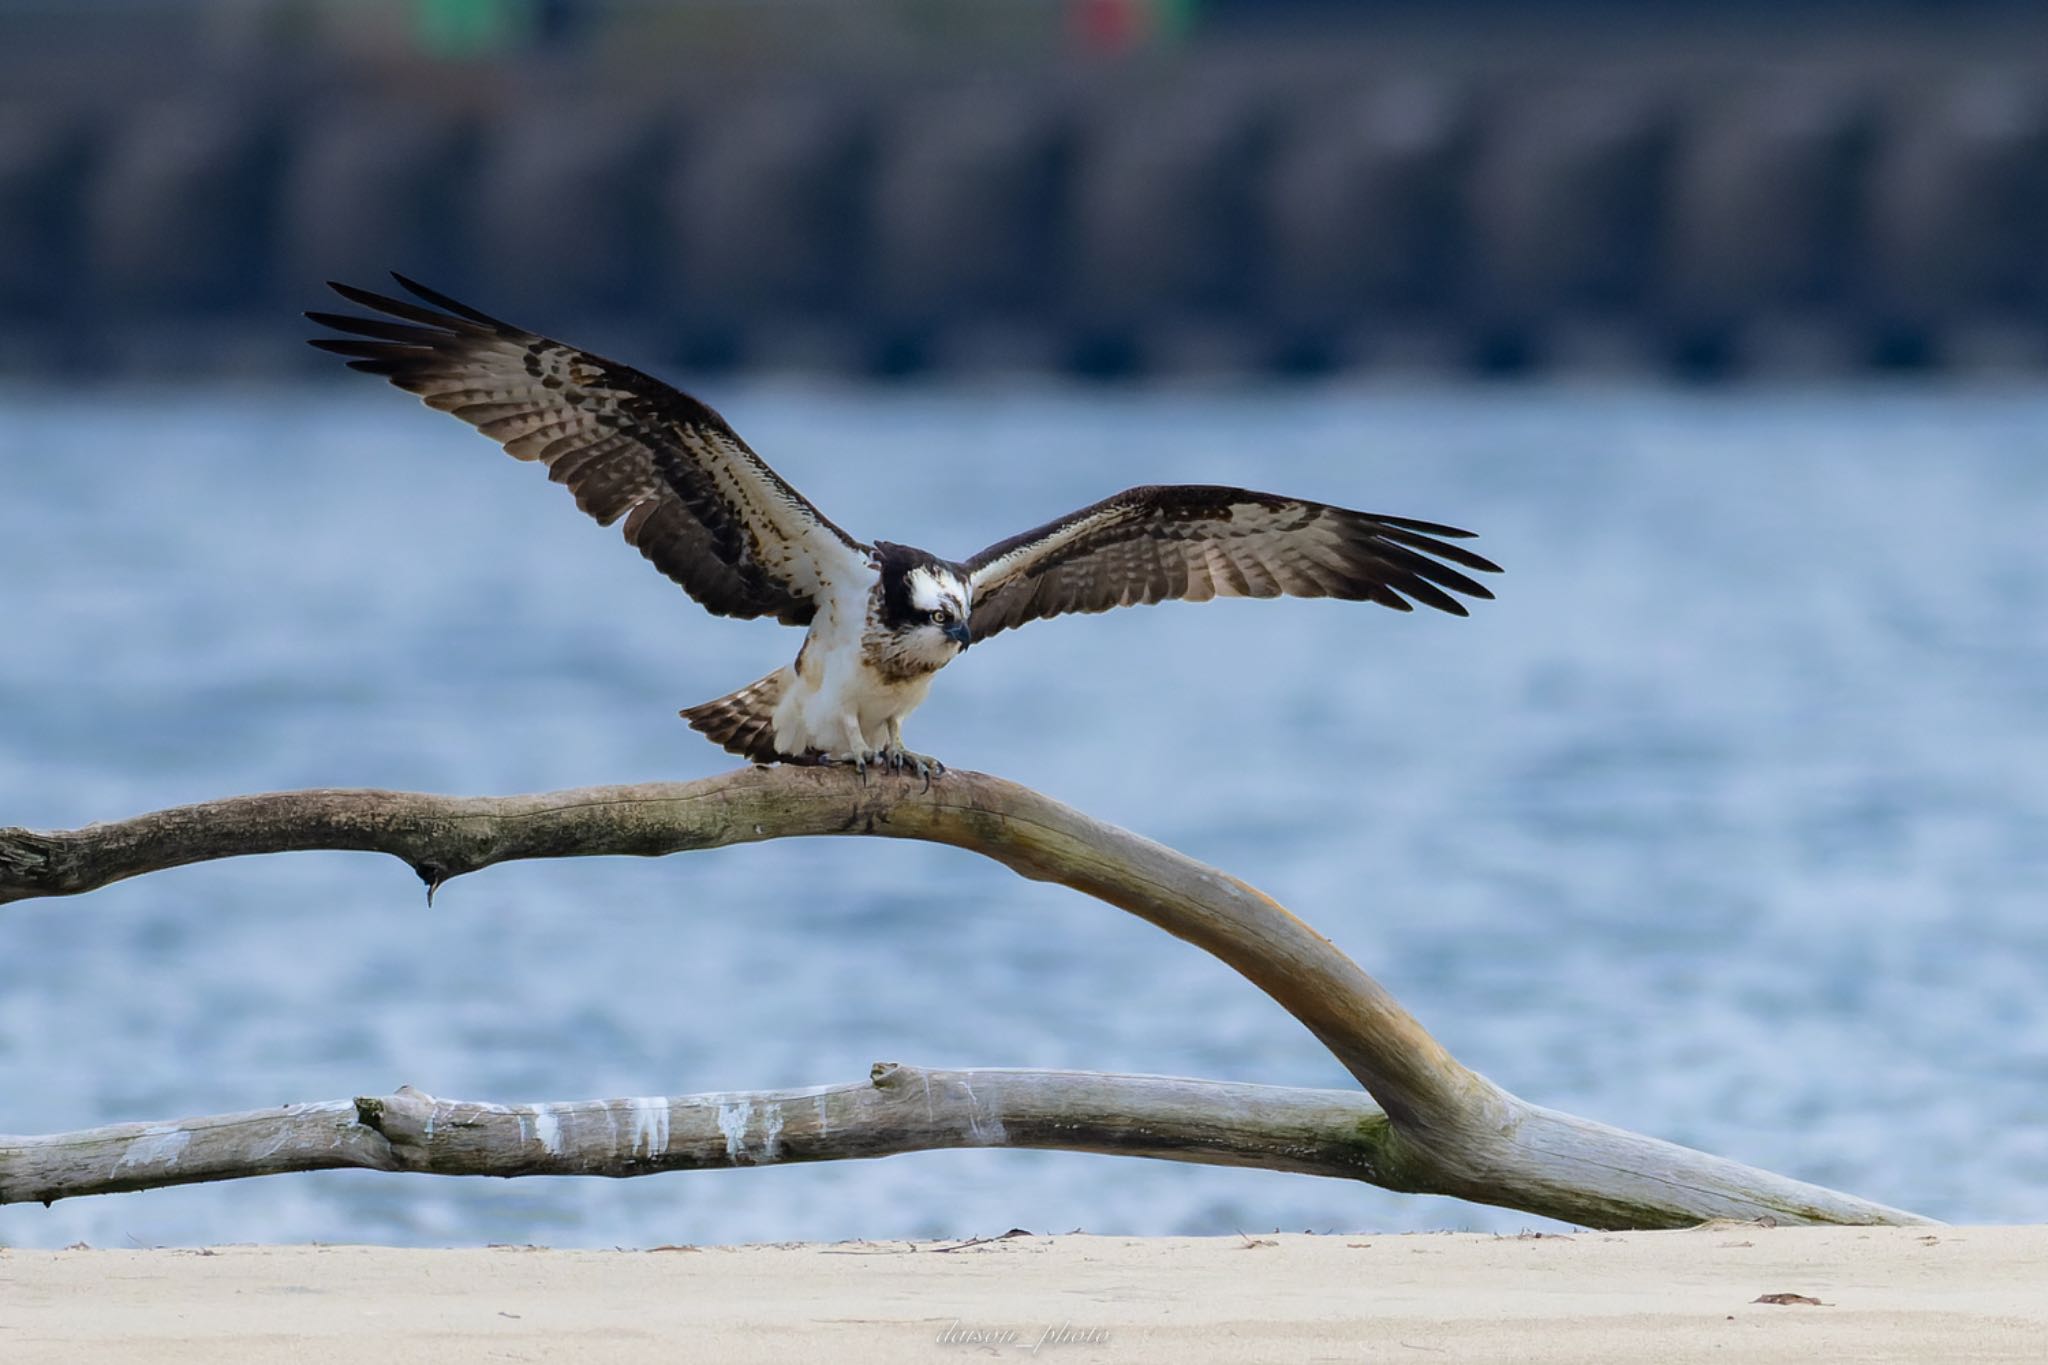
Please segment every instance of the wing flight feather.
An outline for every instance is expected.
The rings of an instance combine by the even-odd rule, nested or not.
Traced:
[[[1271,597],[1284,595],[1366,600],[1407,612],[1414,601],[1461,617],[1469,612],[1452,593],[1489,600],[1494,594],[1462,571],[1498,572],[1498,565],[1447,540],[1467,538],[1472,533],[1436,523],[1372,514],[1238,488],[1188,485],[1136,487],[988,548],[966,562],[972,586],[971,627],[976,641],[1039,618],[1175,599],[1199,601],[1219,596]]]
[[[378,375],[477,428],[517,458],[540,462],[601,525],[623,521],[623,534],[651,563],[714,614],[807,624],[828,582],[858,572],[869,550],[838,528],[758,457],[712,408],[639,371],[514,327],[396,274],[394,278],[422,304],[332,282],[341,297],[382,317],[312,312],[307,317],[346,336],[314,338],[311,345],[347,358],[350,368]]]

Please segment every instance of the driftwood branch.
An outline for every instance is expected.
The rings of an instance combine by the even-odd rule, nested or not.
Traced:
[[[572,1175],[625,1177],[671,1171],[878,1157],[916,1151],[972,1147],[1056,1149],[1273,1169],[1376,1182],[1376,1158],[1390,1131],[1385,1116],[1363,1094],[1158,1077],[1032,1070],[933,1070],[878,1062],[865,1082],[790,1090],[514,1105],[438,1099],[407,1087],[394,1095],[33,1137],[0,1137],[0,1205],[295,1171],[352,1168],[479,1176]]]
[[[1383,1108],[1388,1126],[1370,1177],[1389,1188],[1450,1195],[1600,1227],[1668,1227],[1719,1217],[1846,1223],[1920,1222],[1918,1216],[1531,1104],[1460,1064],[1370,976],[1307,925],[1253,887],[1163,846],[1094,820],[1028,789],[984,775],[954,770],[926,792],[916,780],[883,775],[865,784],[843,768],[746,769],[698,782],[612,787],[499,798],[454,798],[383,791],[315,791],[232,798],[64,832],[0,829],[0,901],[82,892],[149,871],[215,858],[316,848],[387,852],[406,861],[432,890],[457,875],[512,859],[603,854],[656,855],[799,835],[853,834],[928,840],[983,853],[1026,877],[1059,882],[1130,912],[1218,957],[1275,999],[1322,1041]]]

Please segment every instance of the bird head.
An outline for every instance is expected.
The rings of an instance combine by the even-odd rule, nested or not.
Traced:
[[[961,568],[921,551],[885,543],[877,547],[879,618],[892,637],[893,651],[900,659],[936,669],[967,648],[972,638],[970,626],[971,587]]]

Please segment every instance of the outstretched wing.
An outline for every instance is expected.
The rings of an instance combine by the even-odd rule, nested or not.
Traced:
[[[1450,592],[1491,599],[1492,592],[1454,567],[1498,573],[1498,565],[1439,538],[1467,538],[1471,532],[1432,523],[1365,513],[1228,486],[1145,486],[1131,489],[982,551],[966,562],[972,583],[971,628],[976,641],[1037,618],[1179,599],[1198,601],[1218,596],[1271,597],[1283,595],[1368,600],[1405,612],[1412,609],[1409,599],[1462,617],[1468,611]]]
[[[756,456],[713,409],[667,385],[627,367],[508,325],[396,274],[399,284],[434,308],[330,282],[345,299],[386,316],[371,318],[312,311],[310,320],[353,336],[313,338],[311,345],[350,358],[350,367],[377,375],[470,423],[519,459],[538,461],[573,492],[581,508],[605,526],[624,518],[623,535],[655,566],[714,614],[739,617],[772,616],[793,626],[809,623],[827,581],[858,573],[867,553]]]

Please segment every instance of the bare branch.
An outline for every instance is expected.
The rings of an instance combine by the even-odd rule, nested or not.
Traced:
[[[498,798],[455,798],[381,791],[315,791],[232,798],[61,833],[0,830],[0,901],[86,891],[142,872],[215,858],[313,848],[381,851],[405,859],[431,888],[465,872],[510,859],[600,854],[654,855],[799,835],[851,834],[929,840],[981,853],[1030,878],[1059,882],[1128,911],[1216,956],[1258,986],[1307,1026],[1381,1104],[1390,1124],[1374,1155],[1374,1179],[1392,1188],[1452,1195],[1601,1227],[1673,1227],[1716,1217],[1863,1223],[1925,1221],[1907,1213],[1526,1103],[1459,1063],[1371,977],[1302,921],[1247,884],[1156,843],[1094,820],[1026,788],[984,775],[955,770],[926,792],[916,780],[881,774],[865,784],[843,769],[745,769],[693,783],[628,786]]]
[[[602,854],[659,855],[790,836],[855,834],[930,840],[979,851],[1029,878],[1057,881],[1130,911],[1220,957],[1300,1016],[1390,1110],[1458,1105],[1465,1077],[1434,1040],[1374,981],[1278,904],[1239,880],[999,778],[955,770],[925,792],[915,778],[879,775],[865,784],[845,769],[787,767],[747,768],[698,782],[597,788],[498,798],[455,798],[400,792],[324,790],[229,798],[60,833],[0,830],[0,900],[86,891],[145,872],[216,858],[311,849],[374,850],[400,857],[432,888],[467,872],[514,859]]]
[[[1388,1133],[1386,1117],[1361,1094],[1161,1077],[1030,1070],[931,1070],[879,1062],[866,1082],[801,1089],[517,1105],[436,1099],[407,1086],[394,1095],[150,1124],[127,1124],[41,1137],[0,1137],[0,1205],[315,1169],[350,1168],[481,1176],[572,1175],[627,1177],[672,1171],[875,1157],[964,1146],[1056,1149],[1273,1169],[1375,1181],[1374,1156]]]

